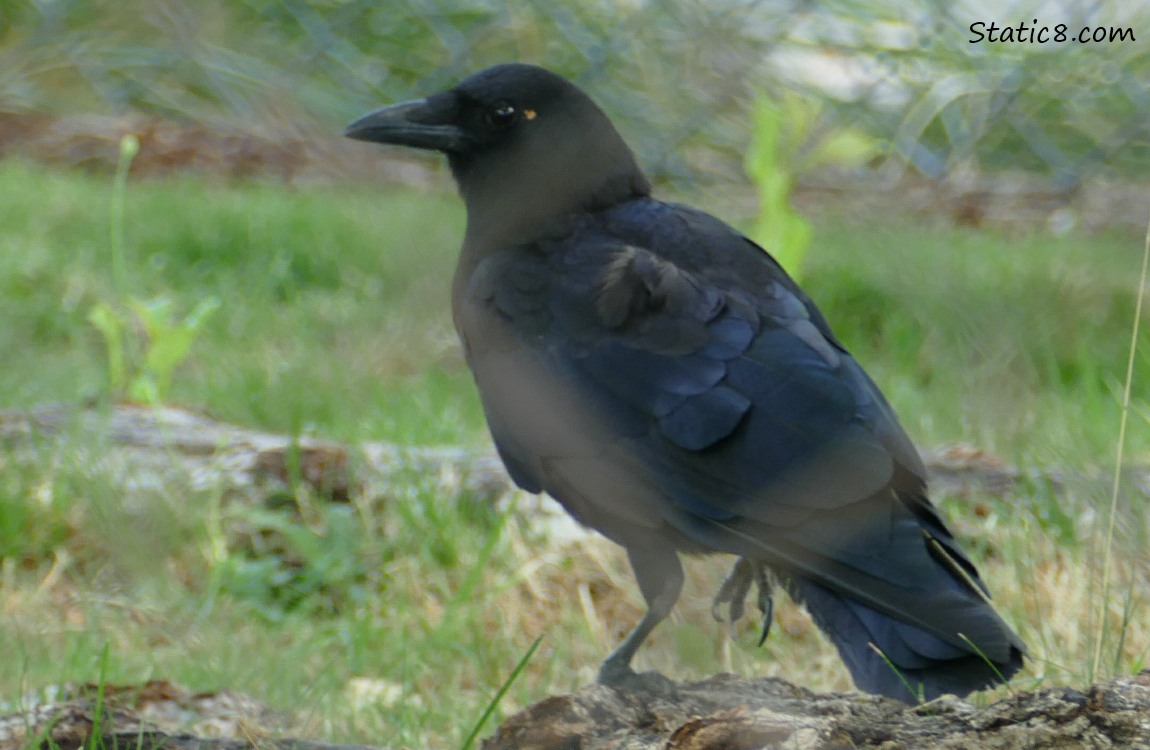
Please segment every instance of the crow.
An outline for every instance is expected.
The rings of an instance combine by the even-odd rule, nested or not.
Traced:
[[[572,517],[624,547],[648,610],[598,670],[600,683],[621,684],[635,677],[630,664],[638,648],[675,605],[684,580],[679,554],[732,554],[738,560],[714,599],[714,615],[738,619],[753,585],[768,629],[775,581],[800,602],[834,643],[859,689],[909,702],[982,689],[1006,681],[1021,668],[1026,646],[992,607],[987,586],[926,494],[925,467],[884,396],[835,335],[820,310],[767,252],[727,224],[700,210],[656,199],[633,154],[604,112],[574,84],[544,68],[516,63],[487,68],[444,92],[379,109],[348,125],[346,137],[444,152],[467,209],[466,231],[452,286],[452,314],[497,451],[515,483],[526,492],[551,494]]]

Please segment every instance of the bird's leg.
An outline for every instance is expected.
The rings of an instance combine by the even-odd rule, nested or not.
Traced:
[[[746,558],[739,558],[721,584],[713,600],[712,607],[712,615],[716,621],[723,622],[724,620],[733,628],[733,623],[740,619],[744,612],[744,602],[754,578],[754,564]],[[728,605],[728,617],[724,618],[722,612],[722,605]]]
[[[638,649],[654,628],[668,616],[677,601],[685,578],[677,553],[627,548],[628,556],[635,576],[648,607],[648,611],[624,639],[608,656],[601,665],[598,675],[598,682],[604,684],[619,684],[636,675],[629,664]]]

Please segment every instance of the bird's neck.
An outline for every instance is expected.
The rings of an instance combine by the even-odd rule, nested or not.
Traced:
[[[464,247],[483,254],[532,243],[545,238],[562,234],[577,216],[605,209],[633,199],[649,195],[650,184],[638,169],[620,169],[612,173],[605,173],[592,185],[568,181],[562,173],[550,175],[537,172],[521,182],[500,181],[496,184],[481,182],[461,183],[461,191],[467,207],[467,228]]]

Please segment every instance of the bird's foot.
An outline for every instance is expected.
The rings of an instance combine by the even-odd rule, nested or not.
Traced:
[[[714,619],[719,622],[726,622],[730,627],[743,616],[745,609],[745,600],[754,579],[753,570],[753,563],[744,558],[739,558],[722,582],[718,591],[713,599],[711,612]],[[723,616],[722,608],[725,604],[728,608],[727,617]]]
[[[636,673],[626,662],[608,657],[602,664],[599,670],[596,681],[600,684],[611,686],[620,686],[632,679],[636,677]]]
[[[759,641],[760,646],[764,643],[769,633],[773,619],[773,596],[774,584],[770,573],[764,563],[740,557],[723,581],[713,600],[712,607],[712,616],[719,622],[725,621],[733,628],[733,624],[742,617],[745,611],[745,600],[753,583],[757,588],[756,605],[763,617],[763,625]],[[728,616],[724,619],[722,609],[725,604]]]
[[[650,693],[667,693],[672,691],[674,687],[674,682],[659,672],[652,671],[637,673],[629,665],[619,662],[613,662],[610,658],[601,665],[597,678],[597,683],[615,688],[634,690]]]

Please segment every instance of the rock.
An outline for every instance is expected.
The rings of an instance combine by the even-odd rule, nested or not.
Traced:
[[[1019,693],[980,709],[951,695],[916,707],[861,693],[814,693],[776,678],[749,679],[723,674],[695,682],[677,683],[654,673],[641,675],[624,688],[591,685],[569,695],[549,697],[507,719],[483,745],[483,750],[840,750],[943,750],[1150,749],[1150,672],[1115,678],[1083,691],[1062,687]],[[153,681],[139,686],[71,687],[58,691],[50,701],[32,702],[18,712],[0,716],[0,750],[20,750],[33,746],[73,749],[84,747],[129,747],[144,750],[245,750],[259,747],[274,750],[374,750],[375,745],[347,746],[281,736],[289,721],[248,696],[230,691],[196,694],[166,681]]]
[[[913,708],[889,699],[857,693],[816,694],[773,678],[747,679],[723,674],[689,684],[641,679],[623,688],[592,685],[570,695],[550,697],[510,717],[483,746],[484,750],[537,750],[566,748],[584,750],[742,750],[769,748],[781,750],[920,749],[1020,750],[1046,748],[1150,748],[1150,669],[1138,675],[1112,679],[1083,691],[1070,688],[1051,688],[1017,694],[980,709],[951,695]]]

